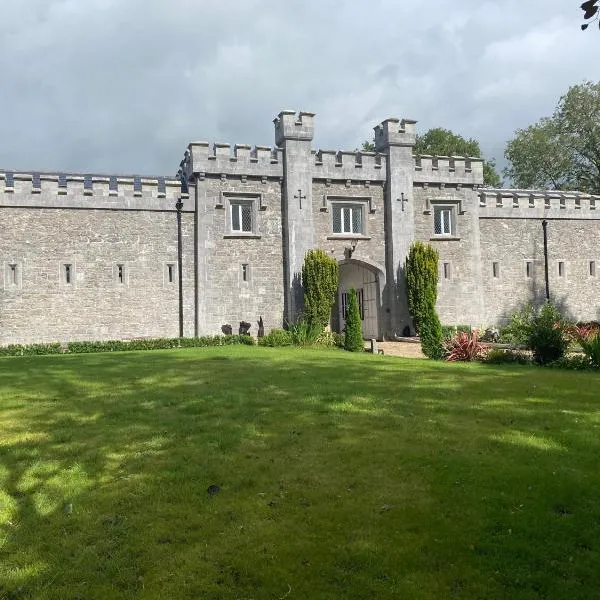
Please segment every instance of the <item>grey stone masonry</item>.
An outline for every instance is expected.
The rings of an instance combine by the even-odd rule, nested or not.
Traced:
[[[340,263],[341,281],[330,325],[337,330],[343,329],[348,290],[355,287],[362,305],[364,336],[392,339],[413,328],[406,300],[404,263],[411,244],[418,239],[432,245],[440,252],[438,310],[443,324],[491,325],[504,322],[523,302],[542,302],[545,296],[542,221],[548,224],[548,264],[551,296],[572,319],[600,320],[600,197],[574,192],[483,188],[483,160],[466,157],[414,156],[416,121],[388,118],[375,128],[375,152],[313,149],[315,114],[282,110],[274,121],[275,146],[197,142],[189,144],[180,166],[189,194],[178,178],[0,171],[0,344],[99,339],[176,336],[179,328],[177,222],[175,204],[182,199],[183,314],[185,335],[219,334],[225,324],[237,332],[241,320],[252,323],[250,333],[257,334],[257,321],[262,317],[266,332],[298,318],[302,310],[301,267],[307,250],[321,248]]]

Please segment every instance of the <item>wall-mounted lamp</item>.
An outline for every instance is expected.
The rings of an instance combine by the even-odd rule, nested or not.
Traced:
[[[358,240],[354,239],[353,239],[350,247],[345,247],[344,253],[345,253],[347,259],[351,259],[354,252],[356,248]]]

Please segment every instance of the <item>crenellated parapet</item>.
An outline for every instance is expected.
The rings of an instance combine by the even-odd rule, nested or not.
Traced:
[[[479,186],[483,184],[483,159],[471,157],[445,156],[438,156],[423,155],[419,156],[414,156],[414,183],[440,183],[468,185],[477,185]]]
[[[322,179],[354,181],[384,181],[386,177],[386,155],[380,153],[356,151],[313,150],[314,161],[313,168],[313,179]]]
[[[484,188],[479,191],[479,213],[481,218],[494,218],[569,219],[600,220],[600,196],[574,191],[549,191],[514,189],[498,189]]]
[[[229,175],[239,177],[281,178],[283,174],[283,149],[264,146],[253,146],[241,144],[232,145],[224,143],[192,142],[188,147],[181,165],[188,178],[203,178],[207,176],[216,176],[225,178]]]
[[[27,172],[0,171],[0,206],[22,206],[76,208],[123,208],[153,210],[161,210],[172,209],[176,200],[182,196],[180,181],[175,178],[134,176]]]

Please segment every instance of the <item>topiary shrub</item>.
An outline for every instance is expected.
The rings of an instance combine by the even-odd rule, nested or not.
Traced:
[[[304,290],[304,318],[312,328],[319,326],[322,331],[329,323],[333,304],[334,304],[339,282],[339,266],[337,261],[318,248],[306,253],[302,270],[302,283]]]
[[[547,301],[534,315],[528,329],[527,346],[532,350],[534,362],[541,365],[547,365],[562,358],[564,356],[568,346],[568,342],[565,336],[563,318],[559,310],[552,304]]]
[[[439,254],[431,245],[420,242],[414,242],[411,246],[405,265],[405,271],[408,306],[415,328],[421,340],[422,350],[425,355],[433,359],[440,359],[444,357],[443,338],[443,330],[436,311]]]
[[[352,352],[360,352],[364,351],[364,343],[362,333],[362,325],[359,307],[356,292],[353,287],[348,293],[348,305],[346,318],[346,322],[344,346],[345,349]]]

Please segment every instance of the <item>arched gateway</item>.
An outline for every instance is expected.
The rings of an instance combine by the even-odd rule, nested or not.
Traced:
[[[333,316],[334,320],[334,328],[343,332],[348,304],[348,293],[353,287],[357,293],[361,315],[363,336],[366,339],[376,338],[381,340],[383,327],[381,315],[382,299],[382,293],[385,286],[385,278],[384,271],[378,266],[362,260],[352,259],[340,260],[340,274],[338,294]]]

